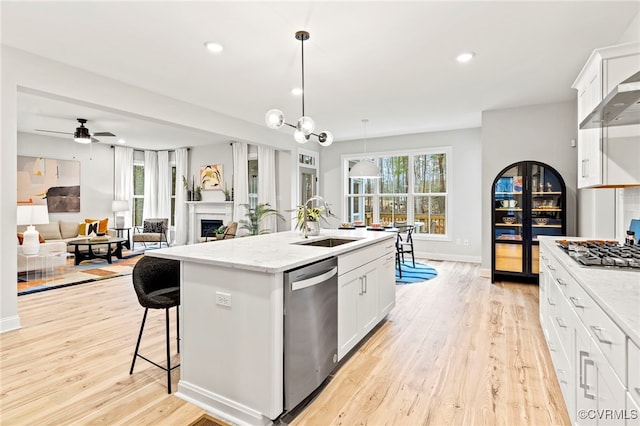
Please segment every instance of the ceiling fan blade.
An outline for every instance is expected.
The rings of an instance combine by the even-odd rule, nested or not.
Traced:
[[[100,142],[99,140],[93,137],[91,137],[91,141],[92,143],[99,142]]]
[[[94,135],[92,136],[104,136],[115,137],[116,135],[110,132],[97,132],[92,134]]]
[[[69,135],[73,135],[73,133],[65,132],[55,131],[39,129],[35,129],[35,131],[45,132],[52,133],[65,134]]]

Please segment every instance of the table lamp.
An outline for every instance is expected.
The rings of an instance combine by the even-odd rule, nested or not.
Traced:
[[[48,210],[46,205],[21,205],[17,207],[17,225],[28,225],[26,230],[23,234],[23,240],[22,249],[24,255],[38,255],[40,245],[39,240],[39,234],[33,225],[38,224],[49,224]]]
[[[129,211],[129,200],[112,200],[112,210],[115,214],[115,228],[124,228],[125,224],[125,219],[124,215],[118,215],[118,213],[123,212]]]

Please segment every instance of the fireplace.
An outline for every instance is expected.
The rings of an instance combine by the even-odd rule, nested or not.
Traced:
[[[187,201],[189,212],[189,221],[188,244],[194,244],[205,235],[206,229],[202,227],[204,221],[213,221],[212,227],[218,227],[224,224],[229,224],[232,220],[233,206],[233,202],[219,201]]]
[[[210,237],[214,236],[214,231],[223,225],[223,221],[215,219],[201,219],[200,222],[201,233],[200,237]]]

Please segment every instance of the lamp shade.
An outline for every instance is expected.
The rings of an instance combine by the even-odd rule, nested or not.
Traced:
[[[25,225],[44,224],[48,224],[49,222],[48,210],[46,205],[21,205],[17,207],[17,225]]]
[[[378,166],[373,162],[369,160],[362,160],[354,165],[350,170],[349,175],[350,178],[380,178]]]
[[[113,200],[112,203],[112,211],[115,212],[122,212],[129,211],[129,201],[125,200]]]

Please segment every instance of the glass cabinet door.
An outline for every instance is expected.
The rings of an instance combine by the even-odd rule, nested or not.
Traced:
[[[495,269],[503,271],[516,272],[523,272],[523,247],[522,243],[524,235],[523,216],[524,200],[523,196],[524,192],[525,164],[521,163],[503,172],[496,181],[494,187],[494,197],[493,201],[494,215],[495,261]]]
[[[531,233],[532,241],[537,241],[538,235],[553,235],[560,236],[564,234],[563,229],[563,199],[563,185],[558,175],[549,169],[538,163],[532,163],[532,170],[531,211]]]

